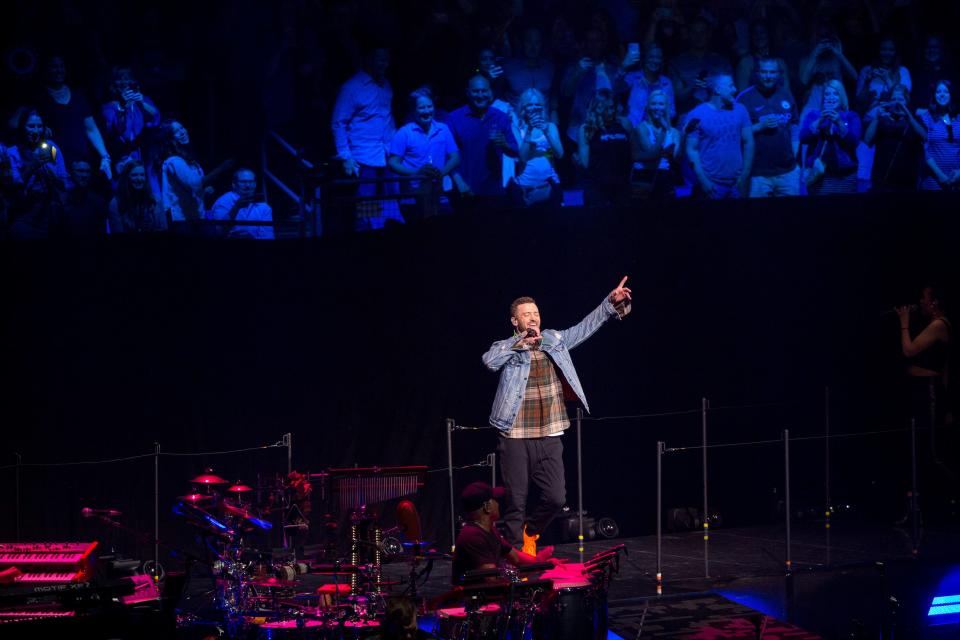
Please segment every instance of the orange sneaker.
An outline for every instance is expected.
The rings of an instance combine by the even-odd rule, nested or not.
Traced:
[[[524,526],[523,533],[523,540],[522,551],[525,553],[535,557],[537,554],[537,541],[539,538],[539,534],[531,535],[527,535],[526,526]]]

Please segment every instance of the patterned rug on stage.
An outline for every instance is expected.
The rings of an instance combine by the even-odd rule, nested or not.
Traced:
[[[610,606],[609,615],[609,629],[626,640],[653,638],[676,638],[704,640],[723,639],[755,639],[761,637],[765,640],[822,640],[821,636],[803,630],[793,625],[771,617],[715,594],[703,594],[681,599],[651,600],[644,604],[621,607]]]

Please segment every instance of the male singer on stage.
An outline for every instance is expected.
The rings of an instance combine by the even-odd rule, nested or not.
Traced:
[[[510,311],[514,334],[511,338],[495,342],[483,356],[483,362],[491,371],[500,371],[500,379],[489,422],[500,431],[498,453],[506,494],[506,511],[503,518],[509,542],[536,557],[536,541],[566,502],[561,435],[570,425],[565,405],[565,396],[580,401],[587,410],[588,405],[569,352],[591,336],[604,323],[612,317],[622,318],[630,312],[631,290],[625,286],[626,276],[601,304],[578,324],[564,331],[542,330],[539,310],[533,298],[521,296],[511,304]],[[538,488],[541,497],[527,516],[527,496],[530,482]]]

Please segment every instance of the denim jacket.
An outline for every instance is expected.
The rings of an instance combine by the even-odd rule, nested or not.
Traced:
[[[500,371],[500,378],[489,421],[491,425],[504,432],[512,428],[520,408],[530,373],[531,359],[529,350],[514,347],[520,338],[511,338],[494,342],[482,358],[484,365],[492,371]],[[600,305],[576,325],[564,331],[548,329],[542,331],[542,340],[540,348],[556,365],[586,410],[590,411],[569,352],[596,332],[603,323],[619,314],[611,303],[606,298]]]

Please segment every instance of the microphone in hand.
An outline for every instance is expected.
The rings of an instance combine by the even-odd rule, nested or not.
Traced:
[[[540,344],[542,337],[537,327],[531,327],[533,326],[527,328],[521,340],[528,348],[535,348]]]
[[[88,518],[98,516],[109,517],[117,517],[122,516],[122,511],[114,509],[95,509],[88,507],[84,507],[81,511],[81,517]]]
[[[894,307],[883,311],[879,314],[881,317],[898,313],[898,307]],[[911,304],[904,307],[907,311],[911,312],[915,312],[919,310],[919,305],[915,304]]]

